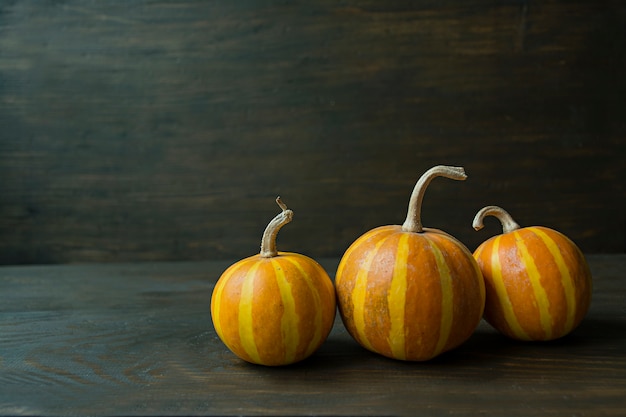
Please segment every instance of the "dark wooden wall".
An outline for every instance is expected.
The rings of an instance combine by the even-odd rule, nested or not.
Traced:
[[[492,218],[483,232],[473,232],[470,223],[476,211],[486,204],[501,204],[523,225],[547,225],[568,234],[586,253],[626,251],[626,208],[623,178],[626,173],[626,3],[622,1],[582,0],[539,1],[507,0],[382,1],[378,0],[261,1],[139,0],[2,0],[0,10],[0,264],[238,258],[256,253],[265,224],[279,211],[273,200],[279,194],[295,212],[294,221],[279,234],[279,249],[301,252],[314,257],[339,256],[358,235],[375,226],[403,222],[412,185],[425,170],[436,164],[464,165],[470,178],[465,182],[435,179],[426,195],[422,217],[426,226],[441,228],[463,240],[471,250],[500,229]]]

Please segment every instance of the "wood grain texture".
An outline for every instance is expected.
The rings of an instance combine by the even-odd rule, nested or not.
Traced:
[[[626,205],[624,196],[626,109],[626,7],[622,1],[411,1],[184,1],[106,0],[97,2],[13,0],[0,5],[0,264],[110,261],[189,260],[241,258],[256,252],[265,223],[276,213],[273,200],[279,193],[296,214],[294,223],[280,233],[279,247],[316,257],[339,256],[357,236],[378,225],[401,223],[414,181],[435,164],[464,165],[470,178],[463,184],[435,181],[427,193],[423,212],[425,225],[446,230],[473,248],[499,230],[494,222],[483,233],[473,233],[470,223],[476,211],[488,203],[502,205],[523,225],[544,225],[564,232],[586,252],[624,252],[626,248]]]
[[[551,415],[620,416],[626,411],[626,340],[625,281],[626,255],[589,256],[595,287],[592,307],[580,327],[563,339],[549,343],[526,343],[507,340],[483,322],[468,342],[430,362],[412,363],[390,360],[362,349],[350,338],[339,320],[321,350],[296,366],[271,368],[252,365],[238,359],[221,344],[210,323],[209,302],[214,283],[230,262],[165,263],[0,267],[0,287],[4,296],[0,308],[0,416],[31,415],[44,416],[253,415],[387,415],[404,416],[479,415],[510,416]],[[332,274],[339,260],[326,258],[322,264]]]

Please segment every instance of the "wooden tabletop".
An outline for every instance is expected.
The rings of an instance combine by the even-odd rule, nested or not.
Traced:
[[[469,341],[457,349],[427,363],[407,363],[383,358],[360,348],[345,331],[339,318],[327,341],[314,356],[298,364],[277,369],[246,364],[232,355],[216,336],[210,320],[209,303],[214,283],[229,262],[161,263],[4,267],[0,271],[0,415],[74,416],[215,415],[446,415],[567,416],[626,415],[626,255],[588,255],[594,278],[594,295],[591,309],[580,327],[567,337],[551,343],[523,343],[506,340],[483,322]],[[332,276],[338,260],[328,259],[321,262]]]

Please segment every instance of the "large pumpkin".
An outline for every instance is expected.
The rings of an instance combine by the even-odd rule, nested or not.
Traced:
[[[333,325],[336,309],[336,299],[332,282],[322,266],[312,259],[301,254],[276,251],[275,241],[278,230],[292,219],[293,214],[278,198],[277,201],[283,211],[270,222],[263,235],[260,254],[249,257],[230,266],[219,279],[212,294],[211,305],[212,320],[218,336],[235,355],[248,362],[270,366],[291,364],[303,360],[315,352],[326,339]]]
[[[556,230],[539,226],[521,228],[505,210],[496,206],[489,206],[482,209],[476,214],[473,225],[476,230],[482,229],[484,216],[496,216],[503,225],[503,234],[492,237],[480,245],[474,253],[485,279],[486,287],[486,299],[485,320],[502,333],[514,339],[539,341],[556,339],[569,333],[580,324],[590,305],[592,289],[591,273],[582,252],[570,239]]]
[[[469,250],[459,241],[442,231],[422,227],[420,215],[422,199],[427,186],[434,177],[441,176],[457,180],[466,179],[464,169],[455,167],[437,166],[426,172],[417,183],[411,196],[407,218],[403,225],[382,226],[365,233],[348,248],[339,263],[335,282],[341,318],[350,335],[365,348],[390,358],[412,361],[425,361],[456,347],[468,339],[480,321],[483,313],[485,297],[484,283],[479,269]]]

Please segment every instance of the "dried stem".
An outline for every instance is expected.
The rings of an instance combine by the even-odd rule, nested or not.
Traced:
[[[293,211],[287,208],[287,207],[278,196],[275,201],[283,211],[277,215],[270,221],[265,230],[262,238],[260,256],[266,258],[277,256],[278,252],[276,248],[276,239],[278,232],[283,226],[292,221],[293,217]]]
[[[422,203],[425,191],[428,185],[435,177],[442,176],[450,179],[459,180],[465,180],[467,177],[462,167],[455,167],[439,165],[432,168],[425,172],[420,178],[416,184],[411,195],[406,219],[402,226],[402,231],[420,233],[424,230],[421,221],[421,211]]]
[[[520,227],[514,220],[510,214],[499,206],[486,206],[479,211],[475,216],[473,223],[473,227],[475,230],[479,230],[483,228],[483,221],[486,216],[493,216],[497,218],[502,225],[503,233],[507,233],[519,229]]]

